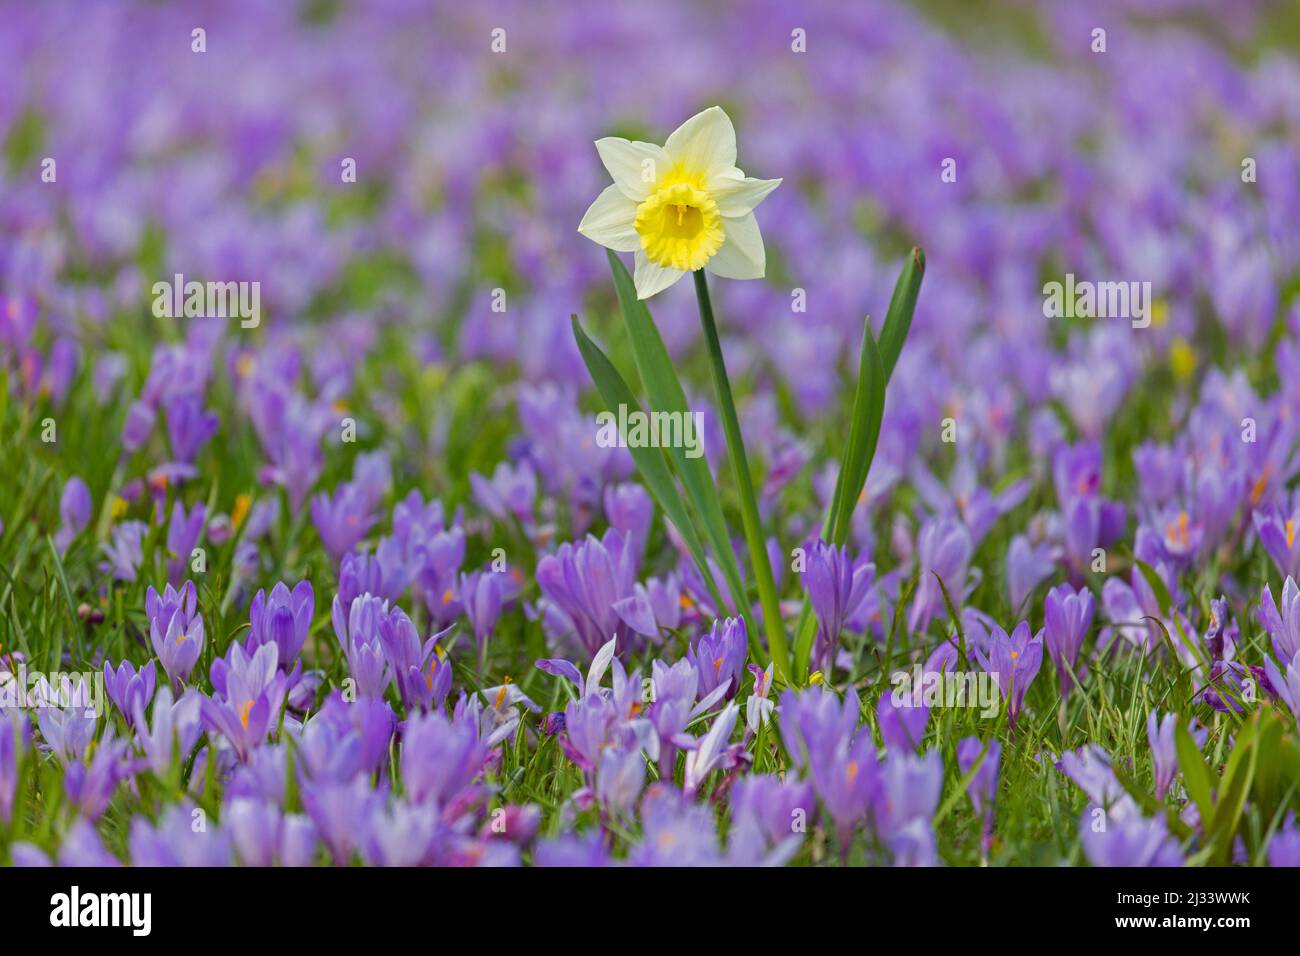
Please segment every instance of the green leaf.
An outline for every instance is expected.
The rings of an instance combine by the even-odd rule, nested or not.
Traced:
[[[1212,818],[1213,808],[1211,775],[1193,738],[1185,726],[1179,723],[1175,731],[1175,746],[1178,762],[1188,794],[1197,808],[1204,829]]]
[[[840,472],[844,477],[836,518],[831,529],[832,543],[840,547],[847,539],[853,512],[861,495],[877,445],[884,409],[886,377],[881,356],[867,320],[864,326],[859,378],[848,442]]]
[[[608,251],[620,308],[628,331],[638,372],[646,391],[651,411],[690,413],[685,393],[668,352],[645,303],[637,298],[633,279],[614,251]],[[745,617],[748,632],[756,637],[757,632],[725,520],[715,479],[710,470],[706,456],[688,457],[685,448],[675,447],[668,451],[717,558],[737,610]]]
[[[628,447],[630,452],[649,491],[670,522],[677,528],[708,586],[715,601],[721,600],[697,530],[685,509],[682,498],[674,481],[663,449],[646,447]],[[617,369],[604,353],[583,331],[577,316],[571,317],[575,339],[585,363],[607,408],[616,414],[619,404],[632,408],[640,408],[640,404]]]
[[[909,332],[925,268],[925,255],[921,247],[913,247],[908,260],[896,282],[880,337],[881,352],[887,378],[891,376]]]

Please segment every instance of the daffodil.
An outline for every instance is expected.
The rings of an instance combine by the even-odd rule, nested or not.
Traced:
[[[671,286],[686,273],[705,268],[723,278],[742,279],[762,278],[765,273],[765,250],[753,209],[782,182],[747,177],[736,166],[736,135],[731,119],[716,105],[695,115],[673,132],[663,146],[608,136],[595,142],[601,160],[614,181],[591,205],[578,227],[581,234],[617,252],[635,252],[634,280],[638,298],[645,299]]]

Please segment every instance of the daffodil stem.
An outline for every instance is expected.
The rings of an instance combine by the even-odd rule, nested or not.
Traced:
[[[756,580],[769,651],[777,676],[788,684],[790,679],[788,651],[775,583],[768,556],[735,406],[718,335],[704,270],[695,270],[694,280],[701,320],[709,355],[714,385],[727,444],[727,449],[740,501],[743,528]]]

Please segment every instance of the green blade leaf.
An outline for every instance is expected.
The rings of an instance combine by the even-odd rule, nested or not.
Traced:
[[[1203,828],[1207,827],[1212,819],[1213,809],[1211,775],[1193,738],[1185,726],[1179,723],[1175,731],[1175,746],[1178,762],[1188,794],[1197,808]]]
[[[628,446],[629,450],[649,491],[668,519],[678,530],[697,565],[715,601],[722,602],[698,532],[686,510],[662,448]],[[630,408],[640,408],[640,404],[617,369],[604,353],[584,332],[574,314],[571,319],[576,342],[599,393],[607,408],[616,413],[620,404]]]
[[[685,393],[668,352],[644,302],[637,299],[633,279],[615,252],[608,251],[619,303],[629,335],[637,368],[653,411],[690,413]],[[689,458],[684,448],[669,448],[669,453],[716,556],[736,607],[745,618],[749,634],[756,636],[757,632],[726,524],[716,483],[705,456]]]
[[[880,337],[880,347],[886,378],[891,376],[910,329],[919,292],[925,269],[925,256],[921,247],[914,247],[895,285]]]
[[[886,377],[881,356],[867,320],[864,327],[859,379],[849,437],[841,470],[844,480],[838,505],[837,516],[831,529],[832,543],[840,547],[847,539],[853,513],[864,487],[877,445],[883,416]]]

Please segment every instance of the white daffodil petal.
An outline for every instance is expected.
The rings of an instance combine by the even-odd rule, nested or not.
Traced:
[[[715,275],[731,279],[750,279],[763,278],[765,274],[765,251],[757,222],[752,212],[738,219],[724,219],[723,224],[726,238],[721,248],[708,262],[706,268]]]
[[[683,271],[662,266],[650,261],[642,250],[637,250],[635,258],[634,282],[639,300],[644,300],[673,285],[685,275]]]
[[[734,176],[716,176],[709,184],[709,191],[718,204],[720,214],[726,218],[739,218],[749,213],[782,183],[781,179],[765,180],[744,177],[737,169]]]
[[[664,148],[670,159],[692,173],[708,175],[714,171],[721,171],[735,166],[737,152],[735,131],[730,119],[722,109],[715,106],[701,112],[689,119],[669,136]]]
[[[631,252],[641,249],[640,240],[634,228],[636,203],[626,197],[616,184],[605,188],[588,209],[577,229],[580,233],[595,242],[619,252]]]
[[[607,137],[596,141],[595,145],[602,162],[618,187],[628,199],[639,202],[645,199],[654,185],[671,164],[664,149],[658,145],[614,137]]]

